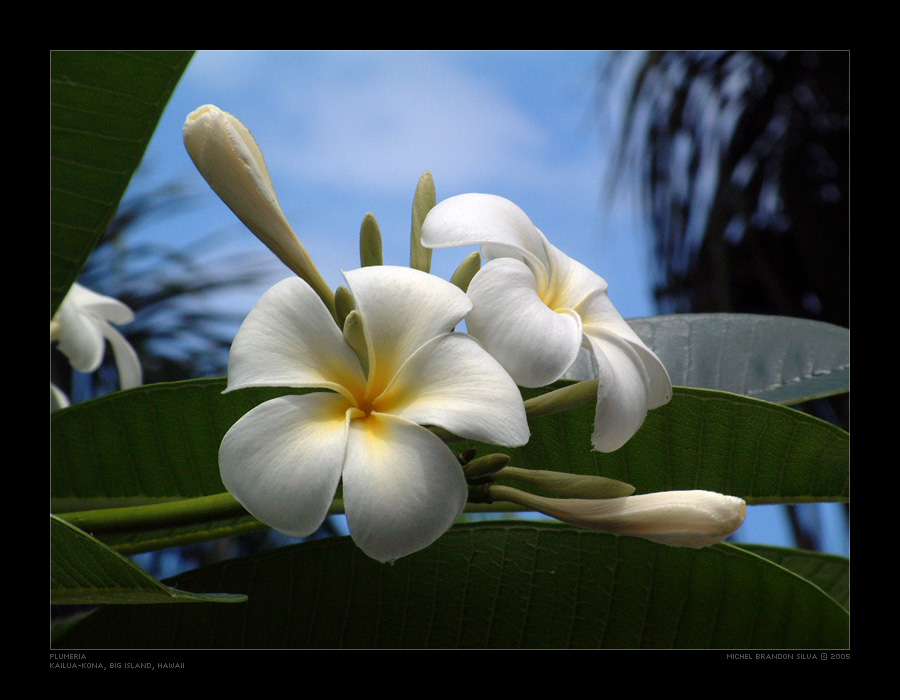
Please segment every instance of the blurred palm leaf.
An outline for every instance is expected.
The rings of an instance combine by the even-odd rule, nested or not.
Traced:
[[[608,112],[617,130],[616,146],[610,156],[609,193],[635,193],[653,234],[656,263],[655,297],[661,313],[734,312],[800,317],[849,327],[849,54],[845,52],[672,51],[668,52],[613,52],[600,72],[602,104],[620,107],[621,113]],[[847,397],[805,404],[804,409],[849,429]],[[793,507],[789,512],[799,547],[815,548],[815,534],[801,522],[802,513]]]
[[[613,184],[636,183],[653,230],[658,268],[656,295],[663,313],[725,311],[774,314],[822,320],[849,326],[849,54],[845,52],[738,52],[684,52],[616,53],[611,56],[601,77],[605,98],[615,84],[625,90],[621,135],[613,160]]]

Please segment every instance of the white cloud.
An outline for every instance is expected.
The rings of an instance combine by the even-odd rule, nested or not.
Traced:
[[[550,137],[542,127],[519,108],[508,96],[461,70],[446,53],[336,53],[312,75],[296,83],[290,74],[284,75],[277,103],[282,111],[285,142],[274,167],[290,167],[292,174],[308,181],[371,190],[380,193],[406,193],[424,170],[429,169],[444,183],[480,183],[501,177],[534,177]]]

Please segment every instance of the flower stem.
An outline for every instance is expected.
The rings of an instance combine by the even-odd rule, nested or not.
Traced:
[[[120,532],[139,532],[206,523],[248,515],[243,507],[228,492],[211,496],[200,497],[149,505],[92,510],[59,514],[59,517],[87,532],[108,534]]]
[[[531,418],[558,412],[573,408],[589,401],[596,401],[599,382],[598,380],[585,380],[532,398],[525,401],[526,415]]]

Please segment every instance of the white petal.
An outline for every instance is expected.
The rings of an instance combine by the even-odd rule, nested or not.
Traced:
[[[421,425],[437,425],[457,435],[498,445],[517,446],[525,444],[530,436],[521,393],[506,371],[471,336],[455,333],[438,337],[423,346],[405,363],[387,390],[376,402],[376,410],[398,415]]]
[[[50,408],[51,412],[70,406],[70,401],[67,395],[60,389],[51,382],[51,399]]]
[[[337,394],[318,392],[300,396],[286,396],[260,404],[237,421],[223,438],[218,455],[222,480],[229,492],[257,519],[286,534],[301,537],[312,533],[323,523],[339,482],[347,445],[347,400]]]
[[[369,395],[373,398],[381,393],[405,361],[428,340],[451,331],[471,309],[472,303],[461,289],[438,277],[418,270],[403,267],[374,266],[343,272],[353,294],[362,322],[367,341],[369,365]]]
[[[580,306],[585,298],[597,293],[605,293],[608,287],[608,282],[592,270],[564,253],[547,242],[545,245],[549,261],[550,281],[548,288],[542,297],[549,307],[554,309],[569,308],[581,311]]]
[[[634,536],[671,546],[698,548],[712,545],[722,541],[739,528],[745,519],[746,505],[742,499],[709,491],[691,490],[655,493],[602,500],[540,498],[533,506],[545,513],[570,524],[611,533]]]
[[[120,325],[131,322],[134,318],[134,314],[128,306],[114,298],[97,293],[75,282],[70,290],[68,295],[78,308],[100,318]]]
[[[365,378],[359,360],[347,343],[327,308],[315,292],[302,279],[291,277],[276,284],[264,294],[242,324],[231,347],[228,372],[228,391],[251,386],[276,386],[332,388],[337,391],[362,394]]]
[[[546,239],[522,209],[509,200],[495,195],[472,193],[451,197],[441,202],[430,211],[422,226],[422,244],[431,248],[444,248],[465,245],[481,245],[486,258],[512,257],[524,261],[532,270],[538,280],[538,288],[543,292],[546,283],[549,264],[545,247]]]
[[[466,319],[468,330],[509,373],[518,385],[529,387],[544,386],[560,378],[576,359],[582,340],[582,329],[580,317],[572,311],[557,313],[546,306],[538,294],[535,279],[530,269],[522,262],[511,258],[500,258],[490,262],[476,274],[469,286],[468,293],[475,306]]]
[[[106,322],[98,321],[99,327],[104,337],[110,342],[117,367],[121,389],[126,389],[142,385],[142,368],[138,357],[135,351],[122,334]]]
[[[100,366],[105,352],[105,341],[97,322],[96,318],[81,311],[74,301],[67,296],[58,309],[56,317],[59,323],[58,348],[68,359],[73,368],[82,372],[93,372]]]
[[[373,413],[367,419],[351,421],[348,450],[343,476],[343,494],[350,533],[357,545],[369,556],[382,562],[395,560],[428,546],[449,529],[464,509],[467,498],[467,485],[457,459],[442,441],[426,429],[397,417]]]
[[[582,301],[576,308],[584,323],[584,331],[586,335],[596,337],[611,333],[624,339],[640,357],[648,378],[647,393],[648,409],[655,409],[669,402],[672,395],[672,384],[666,368],[658,357],[646,345],[615,309],[605,290],[597,290]]]
[[[601,333],[597,338],[589,335],[588,339],[594,352],[594,358],[598,369],[599,383],[594,429],[592,440],[594,449],[603,452],[612,452],[623,446],[641,427],[648,411],[647,390],[648,378],[639,354],[625,341],[614,334]]]

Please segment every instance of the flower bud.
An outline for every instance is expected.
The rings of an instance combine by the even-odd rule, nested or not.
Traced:
[[[469,254],[457,268],[451,277],[449,281],[463,291],[467,291],[469,284],[476,273],[480,270],[481,264],[481,254],[477,251]]]
[[[371,213],[367,213],[361,226],[360,233],[360,259],[361,267],[383,265],[383,245],[381,232],[375,216]]]
[[[599,476],[572,474],[563,472],[506,467],[494,475],[493,481],[514,480],[531,485],[560,497],[587,499],[617,498],[631,495],[636,490],[633,485],[613,479]]]
[[[336,317],[339,327],[343,328],[346,318],[355,308],[355,301],[350,290],[346,287],[341,285],[337,287],[335,294],[335,305]]]
[[[639,537],[670,546],[700,548],[721,542],[739,528],[746,516],[746,504],[742,499],[713,492],[698,490],[663,492],[601,500],[544,498],[503,486],[490,486],[490,494],[493,499],[510,501],[576,526],[622,535]]]
[[[368,374],[368,355],[366,341],[363,329],[362,319],[358,311],[354,310],[350,311],[345,320],[343,326],[343,334],[346,341],[353,350],[357,356],[365,373]]]
[[[475,480],[489,476],[499,471],[508,465],[510,461],[509,455],[498,453],[494,453],[475,458],[463,465],[463,470],[468,480]]]
[[[183,129],[185,147],[198,170],[213,190],[244,224],[292,270],[309,284],[326,303],[333,310],[333,294],[313,264],[306,250],[293,231],[280,206],[261,151],[249,130],[234,116],[212,105],[203,105],[187,116]]]
[[[432,255],[432,250],[423,246],[421,240],[422,226],[427,215],[436,203],[436,193],[433,179],[431,173],[426,171],[420,178],[414,197],[412,212],[411,243],[410,256],[410,267],[426,272],[430,271]]]

